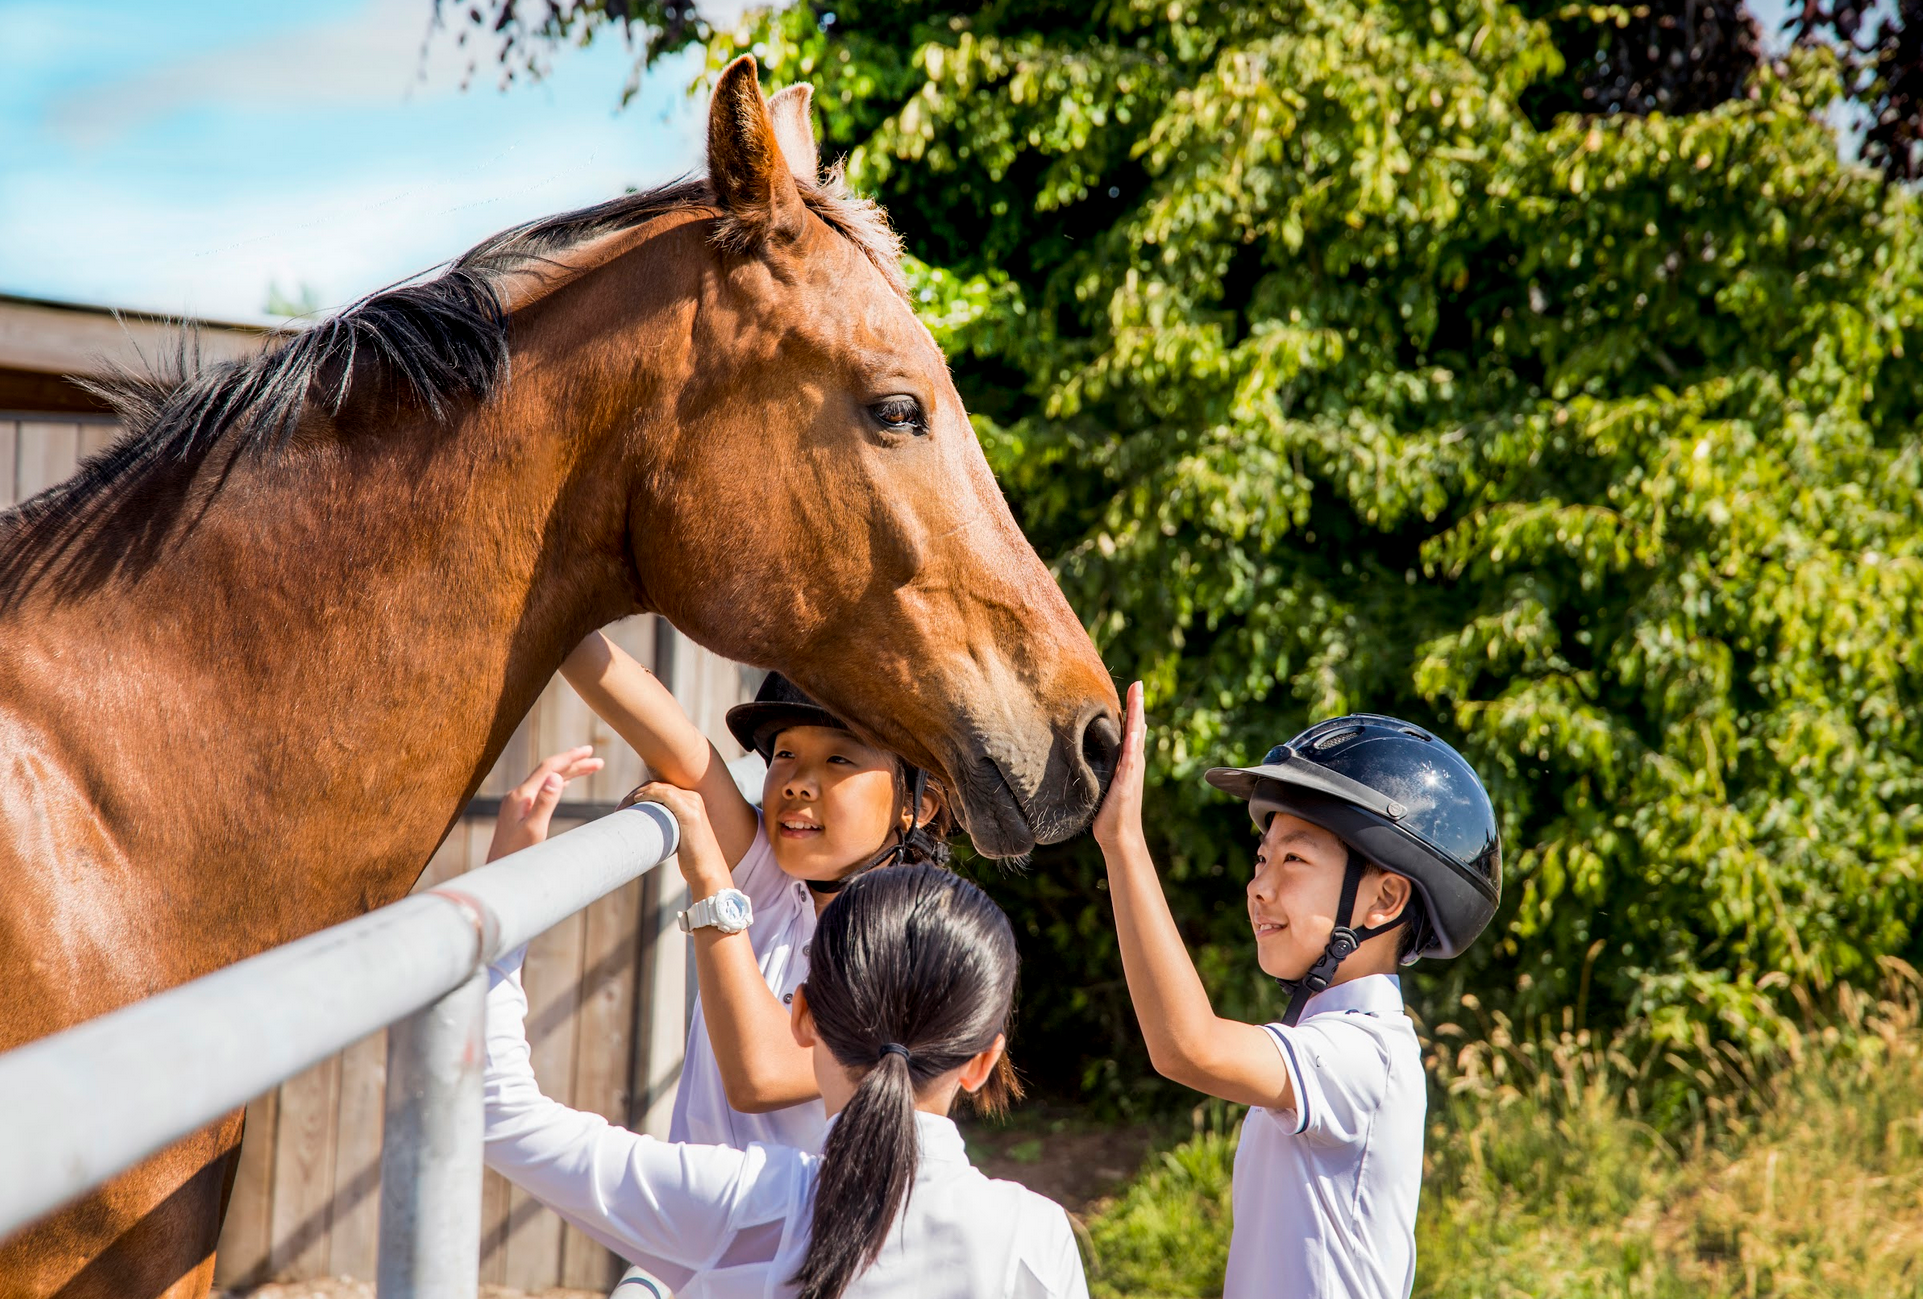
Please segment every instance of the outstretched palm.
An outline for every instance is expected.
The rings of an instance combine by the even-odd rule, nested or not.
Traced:
[[[592,746],[582,746],[548,757],[538,764],[526,779],[503,797],[487,856],[490,862],[543,841],[565,785],[572,780],[590,775],[602,769],[605,761],[592,755]]]

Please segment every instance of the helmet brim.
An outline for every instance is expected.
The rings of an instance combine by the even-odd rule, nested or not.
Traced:
[[[1204,774],[1210,784],[1250,804],[1250,814],[1259,829],[1266,828],[1267,815],[1279,809],[1329,831],[1369,861],[1410,879],[1424,896],[1431,939],[1420,955],[1449,959],[1472,944],[1493,915],[1497,902],[1484,881],[1465,871],[1420,838],[1395,824],[1401,807],[1380,793],[1299,757],[1286,763],[1240,768],[1213,768]],[[1359,804],[1349,787],[1363,790],[1382,810]],[[1458,916],[1470,923],[1451,923]]]
[[[1266,780],[1318,791],[1362,807],[1391,822],[1401,819],[1408,811],[1396,800],[1351,778],[1311,760],[1290,753],[1287,746],[1280,746],[1281,752],[1288,755],[1284,762],[1241,768],[1211,768],[1204,775],[1211,784],[1247,802],[1252,797],[1259,783]]]

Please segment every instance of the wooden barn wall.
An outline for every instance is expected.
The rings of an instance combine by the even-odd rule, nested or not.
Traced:
[[[528,1027],[536,1073],[548,1095],[638,1130],[665,1137],[691,1002],[685,941],[672,922],[684,899],[681,879],[670,863],[563,922],[531,944],[524,975],[530,1002]],[[383,1031],[296,1077],[248,1105],[246,1132],[218,1259],[216,1283],[231,1288],[324,1277],[375,1277],[385,1044]],[[431,886],[484,862],[496,800],[547,753],[589,742],[608,763],[603,772],[570,786],[553,830],[562,832],[617,801],[644,776],[641,761],[557,676],[522,722],[470,808],[427,864],[418,888]],[[557,1286],[605,1289],[619,1277],[620,1265],[612,1255],[489,1171],[484,1186],[482,1281],[531,1290]],[[731,759],[740,753],[721,724],[726,708],[750,695],[749,676],[647,616],[610,627],[611,636],[667,680],[691,715]],[[119,430],[105,419],[0,414],[0,509],[24,499],[72,474],[81,458],[109,444]]]

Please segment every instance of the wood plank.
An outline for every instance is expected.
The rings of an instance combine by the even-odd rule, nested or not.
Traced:
[[[18,422],[18,443],[15,491],[18,499],[25,500],[71,476],[77,466],[80,425],[71,422],[29,421]]]
[[[463,817],[454,826],[430,859],[413,888],[414,892],[424,891],[448,880],[468,869],[469,840],[478,823]],[[490,832],[492,827],[479,823]]]
[[[502,1250],[502,1284],[512,1290],[544,1290],[554,1286],[560,1270],[561,1219],[517,1186],[509,1183],[507,1187],[508,1205]]]
[[[88,393],[62,375],[42,373],[8,367],[0,358],[0,410],[34,413],[38,417],[48,417],[57,414],[83,414],[98,415],[112,413],[108,404]],[[4,304],[0,304],[0,313],[5,312]]]
[[[385,1085],[386,1033],[383,1029],[350,1046],[342,1053],[328,1263],[328,1275],[367,1280],[376,1278],[379,1225],[379,1185]]]
[[[15,487],[17,464],[18,420],[0,420],[0,509],[8,508],[18,501]]]
[[[168,356],[178,344],[181,322],[174,318],[138,312],[113,312],[96,308],[14,301],[0,304],[0,366],[53,375],[75,374],[112,375],[115,364],[129,366],[144,374],[155,360]],[[270,337],[269,327],[214,321],[196,322],[197,346],[207,362],[246,356],[258,350]]]
[[[495,763],[477,791],[481,795],[498,797],[524,779],[538,758],[533,756],[534,737],[539,701],[538,697],[536,704],[516,727]]]
[[[122,430],[119,424],[103,420],[93,420],[79,423],[79,444],[78,451],[81,458],[89,457],[112,446],[121,436]]]
[[[341,1060],[337,1054],[283,1083],[280,1089],[280,1116],[270,1219],[272,1239],[269,1270],[273,1280],[303,1280],[327,1276],[327,1269]]]
[[[587,797],[599,802],[617,802],[645,778],[645,769],[638,754],[603,721],[589,712],[590,735],[588,740],[608,765],[587,782]],[[640,615],[621,620],[603,629],[608,638],[646,667],[651,667],[654,655],[654,615]]]
[[[579,911],[531,942],[522,974],[529,1004],[527,1031],[533,1069],[543,1093],[565,1104],[572,1104],[577,999],[582,971],[586,917]],[[518,1190],[514,1194],[506,1250],[506,1285],[535,1291],[556,1285],[561,1271],[562,1222],[548,1210],[532,1208]]]
[[[511,1206],[511,1187],[504,1177],[492,1170],[486,1170],[483,1180],[482,1234],[479,1281],[482,1285],[505,1285],[506,1267],[506,1244]]]
[[[686,885],[672,859],[644,876],[638,943],[640,970],[637,982],[635,1048],[628,1127],[661,1139],[667,1138],[688,1031],[688,942],[675,923],[675,915],[687,905]]]
[[[585,913],[584,968],[580,983],[572,1105],[579,1110],[600,1114],[614,1124],[626,1124],[630,1105],[630,1082],[641,885],[638,879],[591,905]],[[564,1230],[561,1285],[606,1290],[619,1280],[620,1271],[611,1252],[571,1225]]]
[[[220,1287],[255,1287],[266,1280],[272,1241],[271,1228],[272,1183],[276,1151],[279,1092],[277,1088],[251,1102],[247,1108],[242,1146],[227,1214],[219,1240],[214,1281]]]
[[[490,818],[484,820],[476,819],[467,822],[466,859],[462,871],[471,870],[486,864],[488,851],[492,844],[494,821]]]
[[[550,680],[539,701],[534,762],[540,762],[553,754],[586,744],[596,743],[596,717],[576,692],[558,674]],[[563,790],[562,798],[564,802],[589,800],[590,781],[575,781]]]

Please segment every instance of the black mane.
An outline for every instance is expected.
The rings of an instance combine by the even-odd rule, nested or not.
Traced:
[[[485,399],[505,381],[508,369],[508,319],[499,288],[503,278],[592,240],[678,210],[718,207],[706,179],[684,180],[511,228],[482,242],[432,276],[383,289],[310,326],[285,328],[259,355],[203,365],[192,329],[183,329],[172,353],[147,370],[82,384],[114,409],[126,432],[114,446],[86,461],[72,477],[0,516],[0,591],[10,585],[29,542],[46,538],[59,550],[73,545],[89,516],[131,495],[157,473],[198,463],[216,446],[235,453],[270,453],[286,446],[312,403],[337,416],[359,385],[372,383],[419,407],[440,424],[467,401]],[[858,245],[901,293],[900,244],[875,204],[849,196],[836,172],[819,185],[800,185],[814,213]],[[718,239],[731,242],[737,233],[724,212]],[[144,518],[140,531],[152,534],[156,520]]]

